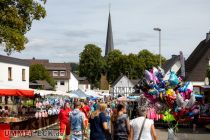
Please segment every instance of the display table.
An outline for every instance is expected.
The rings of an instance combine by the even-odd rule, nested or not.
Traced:
[[[28,117],[22,118],[18,118],[10,117],[0,118],[0,121],[1,123],[10,124],[10,129],[13,130],[34,130],[45,127],[52,124],[56,123],[58,121],[58,117],[57,115],[54,115],[50,116],[42,118]]]

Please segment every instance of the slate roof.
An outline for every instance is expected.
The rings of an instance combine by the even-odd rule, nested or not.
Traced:
[[[54,88],[45,80],[36,80],[36,81],[32,83],[30,81],[30,86],[40,86],[45,90],[51,90]]]
[[[79,84],[90,84],[88,80],[87,81],[87,77],[79,77],[76,73],[72,72],[72,73],[74,76],[79,82]]]
[[[209,65],[210,55],[210,41],[209,39],[206,43],[206,39],[202,41],[201,41],[197,47],[196,47],[192,53],[185,62],[186,70],[186,79],[192,81],[204,81],[204,80],[206,76],[206,71]]]
[[[204,46],[205,46],[206,42],[205,44],[205,40],[201,41],[200,43],[194,50],[191,54],[186,61],[186,72],[188,72],[192,71],[193,68],[201,58],[203,54],[204,54],[206,50]]]
[[[113,87],[125,76],[127,78],[129,78],[125,75],[120,75],[114,82],[111,86],[112,87]],[[137,85],[140,80],[141,79],[128,79],[132,82],[130,83],[133,83],[133,85]]]
[[[126,76],[124,75],[120,75],[114,82],[111,86],[112,87],[113,87],[120,81],[123,76]]]
[[[180,61],[180,55],[172,55],[172,58],[167,60],[166,61],[163,65],[162,68],[164,69],[165,73],[168,72],[177,61]]]
[[[0,62],[12,64],[25,66],[29,66],[29,62],[23,59],[16,58],[2,55],[0,55]]]
[[[54,77],[52,78],[62,80],[66,80],[70,79],[70,75],[71,67],[70,63],[50,63],[48,59],[38,59],[32,58],[34,59],[26,59],[26,61],[27,61],[31,64],[29,65],[38,64],[42,64],[49,72],[50,70],[50,74]],[[52,71],[66,71],[67,75],[65,76],[54,76],[52,75]]]

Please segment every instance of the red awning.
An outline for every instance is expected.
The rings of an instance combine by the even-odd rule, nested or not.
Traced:
[[[34,90],[28,90],[14,89],[0,89],[0,96],[20,96],[29,97],[33,97],[34,95]]]

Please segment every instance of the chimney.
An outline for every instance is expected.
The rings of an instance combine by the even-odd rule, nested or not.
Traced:
[[[207,34],[206,32],[206,41],[207,43],[210,39],[210,30]]]

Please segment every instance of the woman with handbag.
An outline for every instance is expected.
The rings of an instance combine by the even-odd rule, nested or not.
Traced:
[[[131,119],[130,126],[131,124],[130,140],[157,140],[157,137],[154,125],[154,121],[146,118],[146,108],[141,106],[138,110],[138,115],[139,117],[132,120]]]

